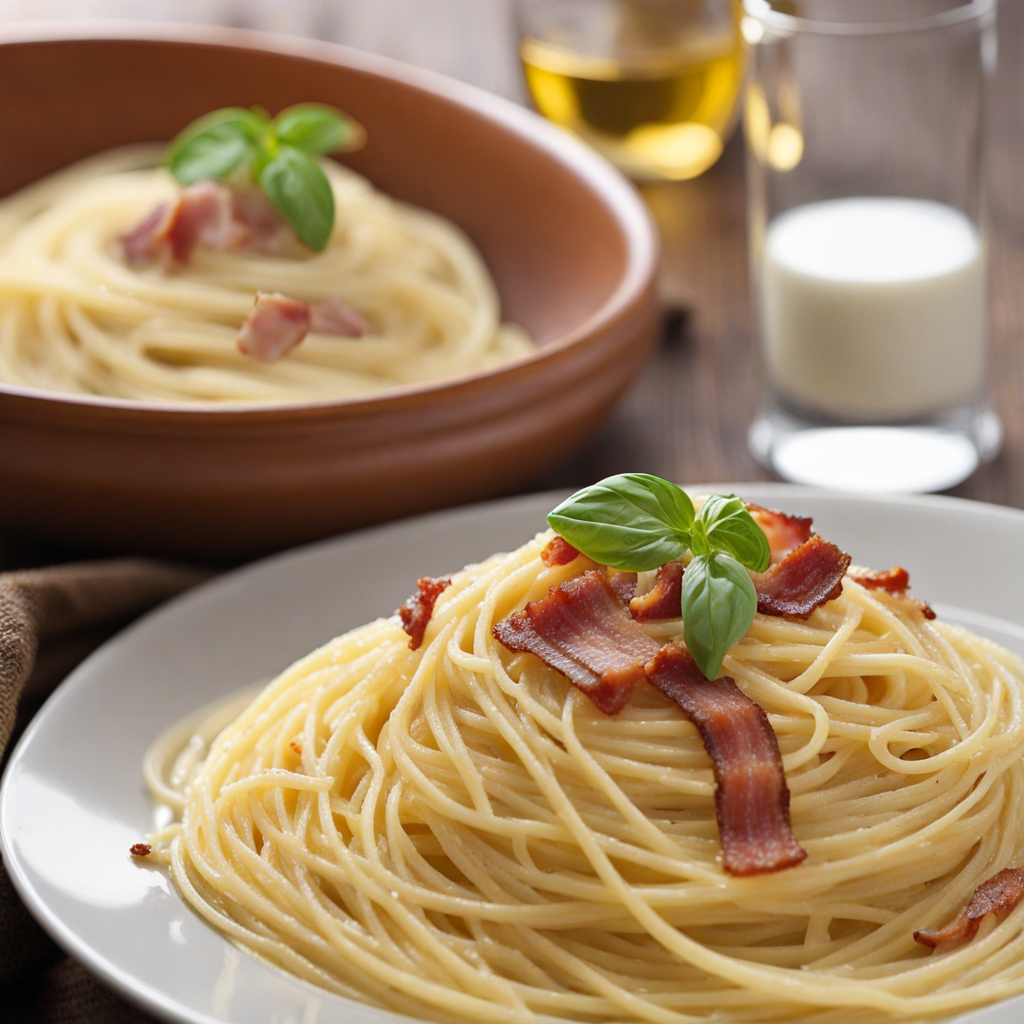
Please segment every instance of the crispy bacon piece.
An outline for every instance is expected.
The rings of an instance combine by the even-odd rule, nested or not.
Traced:
[[[904,598],[918,608],[925,618],[931,620],[937,616],[934,610],[925,602],[905,594],[910,585],[908,570],[898,566],[886,571],[878,571],[859,568],[854,572],[850,573],[851,578],[861,585],[869,589],[883,589],[894,596]]]
[[[437,600],[441,594],[450,584],[450,578],[421,577],[417,581],[418,591],[409,597],[397,611],[401,619],[403,628],[410,638],[409,648],[416,651],[421,645]]]
[[[767,509],[752,503],[747,503],[747,509],[766,535],[771,551],[771,564],[778,564],[791,552],[811,539],[813,519],[807,517],[792,516],[775,510]]]
[[[918,943],[933,948],[946,944],[960,945],[969,941],[976,935],[984,918],[989,914],[1009,911],[1016,907],[1024,896],[1024,868],[1008,868],[1002,870],[979,886],[972,895],[967,905],[953,921],[942,929],[915,931],[914,938]]]
[[[819,606],[839,597],[842,592],[842,579],[851,561],[850,556],[816,534],[792,551],[779,563],[764,573],[752,574],[758,599],[758,611],[763,614],[779,616],[785,615],[806,618]]]
[[[850,573],[851,578],[868,589],[883,589],[894,595],[903,595],[909,587],[909,574],[907,570],[898,566],[886,571],[880,571],[860,569]]]
[[[638,577],[636,572],[620,571],[613,571],[609,577],[609,582],[613,590],[623,603],[628,605],[634,597],[636,592]]]
[[[556,535],[547,543],[541,553],[541,559],[549,568],[568,564],[578,557],[579,551],[560,536]]]
[[[236,248],[247,240],[250,232],[234,217],[234,203],[231,189],[212,181],[202,181],[186,187],[175,201],[160,204],[135,228],[120,238],[126,260],[131,266],[154,262],[183,265],[188,262],[195,247],[201,244],[224,252]]]
[[[236,346],[239,352],[265,363],[274,363],[302,342],[310,328],[310,308],[308,303],[275,293],[257,293],[253,309],[243,323],[236,340]]]
[[[492,627],[495,638],[511,651],[531,653],[564,674],[606,714],[617,714],[626,704],[635,684],[645,679],[675,702],[696,726],[712,760],[716,782],[716,811],[723,851],[723,868],[741,877],[795,866],[807,856],[793,837],[789,813],[789,795],[777,740],[764,711],[728,678],[707,681],[687,651],[672,644],[660,647],[630,615],[606,578],[598,571],[588,571],[551,589],[548,595]]]
[[[799,864],[808,856],[793,836],[790,815],[790,798],[777,739],[763,708],[744,694],[729,676],[707,681],[687,650],[671,644],[664,646],[646,668],[649,682],[678,705],[696,727],[713,764],[716,783],[715,804],[723,852],[723,867],[732,875],[742,877],[781,870]]]
[[[144,843],[135,843],[130,848],[130,854],[134,857],[144,857],[149,855],[152,851],[151,845]]]
[[[663,564],[658,570],[654,586],[649,592],[641,597],[633,597],[629,604],[630,611],[634,619],[643,621],[681,617],[681,598],[684,567],[681,562],[673,561]]]
[[[366,320],[357,310],[336,298],[330,298],[326,300],[310,303],[311,330],[318,333],[355,338],[362,337],[367,331],[368,326]]]
[[[606,714],[616,715],[626,705],[635,684],[644,678],[644,665],[659,651],[659,646],[635,623],[603,574],[595,570],[588,571],[553,588],[548,595],[492,627],[495,638],[509,650],[531,653],[565,675]]]

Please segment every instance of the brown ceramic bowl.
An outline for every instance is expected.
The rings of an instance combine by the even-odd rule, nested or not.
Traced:
[[[517,364],[464,378],[373,397],[274,407],[197,408],[56,395],[0,385],[0,526],[95,550],[145,552],[201,559],[237,559],[397,516],[511,492],[568,454],[592,431],[634,374],[655,337],[656,234],[637,194],[618,174],[563,133],[511,103],[433,74],[339,47],[236,32],[106,26],[73,30],[5,29],[0,37],[0,196],[87,155],[121,144],[170,138],[194,117],[219,106],[260,104],[271,110],[312,99],[344,107],[368,128],[370,144],[345,161],[389,194],[443,214],[462,226],[479,246],[498,284],[505,318],[523,325],[539,345],[536,354]]]

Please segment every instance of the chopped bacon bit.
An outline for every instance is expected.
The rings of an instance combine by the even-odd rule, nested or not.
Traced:
[[[263,194],[257,191],[235,191],[218,182],[204,180],[184,188],[175,200],[158,204],[135,228],[121,236],[120,240],[126,261],[133,267],[153,262],[182,266],[188,263],[197,246],[223,252],[238,250],[275,254],[302,247],[291,227]]]
[[[685,569],[681,562],[671,561],[664,564],[658,569],[654,587],[646,594],[641,597],[634,597],[628,605],[633,618],[641,621],[674,618],[680,617],[681,611],[682,581]]]
[[[568,564],[576,559],[580,555],[579,551],[560,536],[555,535],[547,544],[541,553],[541,559],[549,568]]]
[[[495,638],[509,650],[531,653],[568,677],[604,714],[615,715],[626,705],[635,684],[644,678],[644,666],[660,648],[630,617],[624,605],[602,573],[589,570],[581,575],[552,588],[547,595],[492,627]]]
[[[357,310],[336,298],[330,298],[326,300],[310,303],[311,330],[318,333],[355,338],[361,337],[367,333],[368,326],[366,320]]]
[[[984,918],[989,914],[1006,912],[1016,907],[1024,897],[1024,868],[1008,868],[1002,870],[979,886],[972,895],[967,905],[953,921],[942,929],[915,931],[914,938],[918,943],[932,948],[948,944],[960,945],[969,941],[976,935]]]
[[[646,668],[650,683],[675,702],[697,729],[713,764],[716,783],[715,805],[723,852],[723,867],[731,875],[742,877],[781,870],[801,863],[808,856],[793,836],[790,815],[790,798],[778,742],[764,709],[741,691],[729,676],[707,681],[686,649],[671,644],[664,646]]]
[[[232,213],[234,222],[244,233],[243,239],[234,248],[271,255],[287,253],[302,254],[304,247],[289,224],[259,188],[232,191]]]
[[[247,229],[235,220],[233,194],[227,187],[211,181],[201,181],[185,188],[174,202],[160,204],[134,229],[120,238],[126,260],[133,266],[155,261],[183,265],[188,262],[195,247],[201,244],[214,249],[225,251],[236,248],[248,238]]]
[[[629,604],[635,596],[638,578],[637,573],[633,572],[621,572],[613,571],[608,578],[612,589],[624,604]]]
[[[417,580],[418,591],[409,598],[397,611],[402,621],[403,628],[410,638],[409,648],[416,651],[421,645],[437,599],[450,584],[450,578],[421,577]]]
[[[301,757],[302,755],[302,748],[300,744],[293,740],[289,742],[289,746],[295,754]]]
[[[806,618],[818,607],[839,597],[842,592],[842,579],[851,561],[850,556],[816,534],[792,551],[779,563],[764,573],[752,574],[758,599],[758,611],[763,614],[779,616],[785,615]]]
[[[132,230],[119,238],[126,261],[133,266],[145,264],[164,251],[170,256],[169,231],[173,216],[171,203],[164,202],[158,205]]]
[[[850,576],[857,583],[869,589],[882,589],[896,597],[904,598],[918,609],[926,619],[933,620],[936,616],[934,610],[925,602],[915,598],[909,597],[906,593],[910,585],[908,571],[898,566],[886,571],[876,571],[858,567]]]
[[[149,855],[152,851],[151,845],[144,843],[136,843],[131,846],[130,853],[133,857],[144,857]]]
[[[235,345],[241,353],[265,363],[275,362],[299,344],[304,339],[310,328],[310,308],[308,303],[275,293],[257,293],[253,309],[242,325]]]
[[[551,589],[548,595],[492,627],[494,637],[511,651],[531,653],[568,677],[605,714],[616,714],[625,706],[636,683],[646,679],[676,704],[697,727],[714,766],[716,785],[716,810],[723,850],[723,868],[733,875],[746,876],[795,866],[807,856],[793,837],[789,813],[789,794],[777,741],[765,712],[726,677],[710,682],[701,674],[688,651],[674,645],[660,647],[629,614],[610,583],[600,572],[588,571]]]
[[[767,509],[752,503],[747,503],[747,509],[766,535],[771,551],[771,564],[779,564],[786,556],[811,538],[813,520],[808,517],[793,516],[774,510]]]

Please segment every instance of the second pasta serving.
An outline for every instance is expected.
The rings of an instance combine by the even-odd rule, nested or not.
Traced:
[[[359,175],[326,156],[357,134],[357,126],[333,109],[307,103],[270,117],[263,112],[229,109],[216,112],[187,129],[166,154],[160,146],[129,147],[94,156],[0,200],[0,383],[41,390],[163,403],[297,402],[353,397],[478,372],[530,353],[535,347],[521,328],[501,322],[500,299],[488,270],[470,240],[448,219],[384,196]]]

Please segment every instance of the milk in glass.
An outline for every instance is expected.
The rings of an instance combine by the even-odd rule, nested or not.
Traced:
[[[983,393],[987,340],[984,244],[968,217],[952,207],[928,200],[854,196],[791,208],[771,221],[766,234],[762,267],[761,316],[766,365],[776,391],[799,407],[828,416],[856,420],[901,420],[941,410],[979,397]]]

